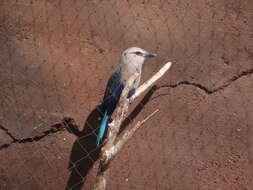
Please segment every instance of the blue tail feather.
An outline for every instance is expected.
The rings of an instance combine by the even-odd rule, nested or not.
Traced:
[[[107,110],[106,110],[103,117],[102,122],[99,129],[97,140],[97,145],[98,147],[103,138],[107,124],[109,117]]]

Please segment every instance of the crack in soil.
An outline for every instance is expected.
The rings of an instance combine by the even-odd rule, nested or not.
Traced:
[[[60,123],[58,123],[50,127],[52,128],[45,131],[44,131],[42,135],[31,137],[18,139],[8,131],[8,129],[1,125],[0,126],[0,130],[4,131],[6,135],[8,135],[12,140],[12,142],[0,145],[0,150],[5,149],[9,147],[13,144],[19,143],[19,144],[39,141],[44,138],[50,135],[66,129],[74,121],[70,119],[70,120],[65,119]],[[229,86],[235,81],[243,77],[253,74],[253,68],[250,69],[245,71],[244,71],[238,75],[233,77],[226,82],[226,83],[221,86],[211,90],[201,84],[189,81],[181,81],[176,84],[170,84],[161,86],[156,89],[157,90],[161,88],[175,88],[181,85],[187,85],[196,87],[203,91],[207,94],[209,95],[224,89]],[[169,95],[167,94],[161,94],[155,97],[156,98],[165,95]]]
[[[0,130],[4,131],[6,135],[10,137],[12,140],[12,142],[8,143],[7,143],[0,145],[0,150],[5,149],[9,147],[13,144],[19,143],[20,144],[25,143],[29,143],[39,141],[44,138],[52,134],[65,130],[68,125],[68,121],[66,120],[63,121],[63,122],[55,124],[50,127],[52,129],[49,129],[45,131],[41,132],[43,133],[42,135],[34,136],[35,137],[21,138],[19,139],[15,137],[12,133],[10,133],[8,129],[1,125],[0,126]]]
[[[215,93],[224,89],[229,86],[234,82],[239,79],[246,76],[253,74],[253,68],[250,69],[245,71],[244,71],[238,75],[235,76],[230,79],[224,84],[223,85],[218,87],[214,89],[213,90],[209,89],[201,84],[189,81],[181,81],[175,84],[171,84],[165,85],[158,87],[158,89],[161,88],[166,88],[164,87],[171,88],[175,88],[181,85],[187,85],[196,87],[203,91],[207,94],[209,95]],[[164,93],[163,95],[165,95]]]

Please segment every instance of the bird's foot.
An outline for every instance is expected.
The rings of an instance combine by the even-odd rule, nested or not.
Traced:
[[[108,124],[109,127],[113,127],[114,125],[114,120]]]
[[[129,105],[131,105],[132,101],[132,98],[127,98],[126,100]]]

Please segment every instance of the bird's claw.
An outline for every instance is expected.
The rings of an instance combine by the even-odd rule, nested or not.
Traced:
[[[113,127],[114,125],[114,120],[108,124],[109,127]]]
[[[132,102],[132,98],[127,98],[127,102],[130,106]]]

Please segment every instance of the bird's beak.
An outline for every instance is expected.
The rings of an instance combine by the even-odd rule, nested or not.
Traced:
[[[148,52],[143,56],[146,58],[155,57],[156,55],[156,53]]]

